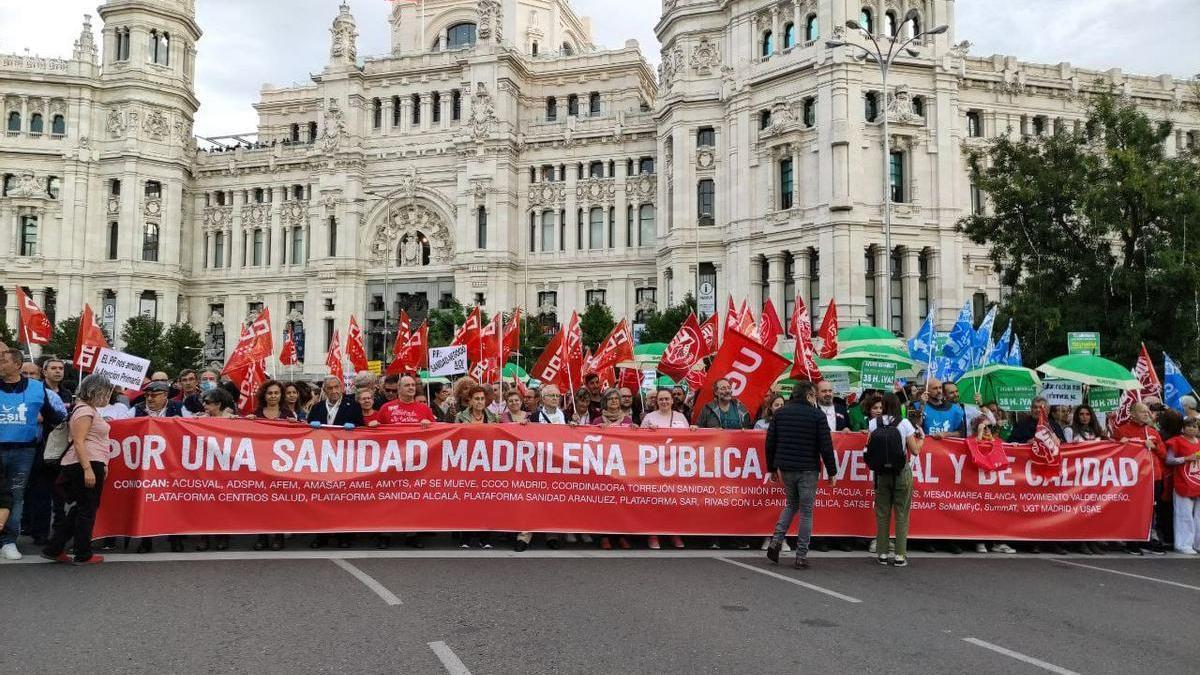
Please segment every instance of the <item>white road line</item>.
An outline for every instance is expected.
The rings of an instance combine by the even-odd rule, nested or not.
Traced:
[[[962,638],[966,642],[984,648],[1011,658],[1043,669],[1061,675],[1079,675],[1079,673],[1050,663],[973,637]]]
[[[1200,587],[1172,581],[1116,570],[1058,559],[1053,559],[1052,562],[1114,574],[1177,587],[1196,591],[1200,591]]]
[[[445,642],[441,641],[429,642],[428,645],[442,663],[445,668],[450,675],[471,675],[469,670]]]
[[[402,604],[401,600],[393,593],[372,577],[348,561],[340,558],[331,558],[332,562],[355,577],[375,593],[389,605],[394,606]]]
[[[755,566],[723,557],[716,557],[717,560],[784,581],[851,603],[861,603],[862,600],[813,584],[809,583],[784,575],[780,574]]]

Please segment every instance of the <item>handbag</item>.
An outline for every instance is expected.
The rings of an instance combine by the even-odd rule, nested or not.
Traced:
[[[47,434],[43,452],[43,463],[52,466],[59,466],[63,457],[73,444],[70,431],[70,424],[76,411],[73,409],[67,420],[59,424]]]

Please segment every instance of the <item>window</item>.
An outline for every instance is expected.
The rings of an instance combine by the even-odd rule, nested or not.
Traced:
[[[638,173],[642,175],[652,175],[655,171],[655,160],[651,157],[644,157],[639,159],[638,164]]]
[[[639,306],[656,305],[656,288],[635,288],[635,304]],[[644,323],[648,314],[647,310],[638,310],[635,317],[635,322],[640,323]]]
[[[487,213],[485,207],[479,206],[476,212],[477,248],[482,249],[487,249]]]
[[[896,38],[897,18],[895,12],[891,11],[886,11],[884,19],[884,33],[887,37]]]
[[[121,195],[121,181],[118,179],[110,179],[109,184],[109,195],[116,197]],[[217,193],[218,197],[222,197],[224,193]]]
[[[573,94],[568,96],[568,116],[578,116],[578,96]]]
[[[292,188],[292,200],[303,200],[305,192],[305,187],[301,185],[293,185]]]
[[[921,33],[921,20],[919,14],[914,14],[909,26],[909,33],[908,37],[914,37]]]
[[[891,198],[893,202],[900,203],[906,202],[905,167],[905,156],[903,152],[892,152],[889,163],[890,169],[890,180]]]
[[[447,31],[446,45],[448,50],[460,49],[469,47],[475,44],[476,40],[476,25],[473,23],[459,23],[450,27]]]
[[[168,33],[155,30],[150,31],[148,46],[148,58],[151,63],[165,66],[169,66],[170,37]]]
[[[587,305],[602,305],[606,304],[606,291],[602,289],[595,289],[591,290],[587,290],[585,296]]]
[[[540,291],[537,296],[538,300],[538,307],[557,308],[557,291]]]
[[[290,133],[289,138],[290,142],[296,143],[300,141],[300,126],[297,122],[290,125]]]
[[[382,102],[380,98],[374,98],[372,102],[372,125],[374,129],[380,129],[382,126]]]
[[[144,227],[143,236],[143,241],[142,260],[154,262],[158,261],[159,245],[159,226],[154,223],[146,223]]]
[[[698,186],[698,212],[699,218],[698,223],[701,225],[713,225],[715,222],[715,185],[713,179],[704,179],[699,181]]]
[[[867,122],[874,122],[877,120],[879,111],[878,102],[879,101],[877,92],[867,92],[864,96],[864,117]]]
[[[330,216],[328,220],[328,257],[337,257],[337,231],[338,225],[336,217]]]
[[[771,112],[768,110],[764,110],[759,112],[759,125],[758,123],[759,130],[764,130],[768,128],[771,124]]]
[[[115,260],[118,258],[119,238],[119,223],[115,221],[109,223],[107,235],[107,253],[106,258],[109,260]],[[207,254],[207,249],[205,253]]]
[[[594,161],[589,164],[589,178],[604,178],[604,166],[602,161]]]
[[[791,209],[794,203],[793,188],[793,161],[790,157],[779,162],[780,209]]]
[[[555,231],[554,212],[548,210],[543,212],[542,218],[541,252],[550,252],[554,250],[554,237]]]
[[[869,33],[874,33],[874,29],[873,14],[871,9],[865,7],[861,9],[859,21],[860,27]]]
[[[317,139],[318,127],[317,123],[314,121],[308,122],[308,133],[307,142],[311,144]]]
[[[574,54],[574,50],[569,42],[563,42],[561,47],[561,51],[563,55],[567,56],[571,56]]]
[[[1039,136],[1044,135],[1046,128],[1046,119],[1042,116],[1035,116],[1033,119],[1033,130],[1034,134]]]
[[[8,196],[8,194],[15,186],[16,177],[12,174],[4,174],[3,179],[2,191],[0,191],[0,195],[4,196]]]
[[[913,114],[923,118],[925,115],[925,99],[921,96],[916,96],[911,99],[912,111]]]
[[[38,217],[33,215],[22,215],[20,219],[21,226],[20,231],[20,256],[36,256],[38,252]]]
[[[820,291],[820,258],[819,251],[814,248],[809,248],[808,253],[810,265],[809,290],[809,305],[811,318],[813,325],[818,325],[819,321],[818,314],[821,302]]]
[[[546,121],[557,121],[557,101],[556,97],[551,96],[546,98]]]
[[[983,137],[983,127],[981,114],[977,111],[969,111],[966,116],[967,124],[967,136],[974,138]]]
[[[16,111],[12,111],[8,114],[7,123],[7,132],[20,132],[22,123],[21,114]]]
[[[558,232],[559,244],[559,251],[566,251],[566,209],[561,209],[559,213],[559,228]]]
[[[530,216],[529,229],[529,252],[535,252],[537,239],[536,231],[537,223],[537,214],[532,212],[528,215]]]
[[[460,121],[462,109],[461,90],[455,89],[451,93],[451,121]]]
[[[30,126],[29,130],[31,134],[39,135],[44,132],[44,117],[39,113],[33,113],[30,118]]]
[[[60,114],[56,114],[52,117],[51,126],[51,136],[61,136],[65,135],[65,117]]]
[[[654,205],[650,204],[643,204],[639,209],[638,218],[639,216],[638,243],[639,246],[650,246],[654,244],[656,239],[656,210]]]
[[[975,215],[982,215],[984,212],[984,199],[982,191],[975,183],[971,183],[970,188],[971,213]]]
[[[125,61],[129,60],[130,48],[130,28],[118,28],[115,32],[116,41],[114,59],[116,61]]]
[[[762,34],[760,54],[763,58],[771,56],[773,49],[772,36],[772,31],[768,30]]]
[[[903,266],[902,249],[894,248],[890,255],[890,276],[891,274],[889,313],[890,319],[888,329],[899,335],[903,333],[903,285],[902,280]]]
[[[973,294],[972,299],[974,315],[977,316],[984,316],[987,310],[988,302],[988,298],[986,293],[981,291]]]
[[[252,197],[255,204],[260,204],[264,203],[265,199],[265,191],[261,188],[255,188],[252,193]]]
[[[225,206],[227,203],[227,199],[225,191],[219,191],[215,193],[215,201],[218,206]]]
[[[603,209],[594,206],[589,213],[588,249],[602,249],[604,246],[604,234]]]
[[[600,115],[601,111],[601,98],[599,92],[592,92],[589,96],[589,115],[594,116]]]
[[[874,246],[867,246],[865,254],[865,273],[864,277],[865,287],[865,316],[867,324],[872,326],[876,325],[876,313],[875,309],[876,289],[876,250]]]
[[[608,227],[607,238],[608,248],[615,248],[616,237],[615,236],[615,227],[616,211],[614,206],[610,206],[608,210]]]
[[[431,118],[433,123],[439,123],[441,120],[441,93],[436,91],[432,93],[431,102]]]
[[[792,22],[785,23],[784,32],[784,43],[783,45],[784,49],[789,49],[795,46],[795,26]]]
[[[531,56],[538,56],[539,52],[539,45],[537,41],[533,41],[531,47]]]
[[[715,131],[713,127],[700,127],[697,132],[697,147],[715,147]]]
[[[929,251],[926,249],[921,251],[918,260],[919,269],[918,292],[918,317],[928,316],[929,300]]]
[[[255,228],[252,234],[252,266],[262,266],[264,263],[264,241],[265,237],[263,228]]]
[[[225,239],[223,232],[217,232],[215,236],[214,245],[214,255],[213,268],[221,268],[225,266],[224,263],[225,257],[224,255]]]
[[[419,94],[413,94],[410,99],[411,103],[411,124],[415,126],[420,124],[421,118],[421,98]]]
[[[145,183],[144,192],[145,199],[161,199],[161,182],[151,180]]]
[[[49,176],[47,180],[47,196],[55,200],[59,199],[61,191],[61,179],[56,176]]]
[[[807,127],[811,127],[815,126],[816,120],[816,97],[809,97],[803,100],[802,119],[803,124]]]
[[[293,227],[291,234],[292,239],[291,248],[291,264],[296,265],[301,264],[305,259],[303,251],[304,245],[304,227]]]
[[[818,40],[820,35],[818,18],[816,14],[811,14],[806,18],[805,31],[805,39],[810,42]]]

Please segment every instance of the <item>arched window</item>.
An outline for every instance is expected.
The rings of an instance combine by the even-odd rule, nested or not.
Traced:
[[[884,19],[884,34],[888,37],[894,38],[897,37],[897,17],[895,11],[886,11]]]
[[[773,53],[772,31],[768,30],[763,33],[761,40],[761,57],[768,57]]]
[[[460,49],[469,47],[475,44],[476,40],[476,25],[473,23],[461,23],[451,26],[447,31],[446,43],[448,50]]]
[[[806,18],[805,31],[805,37],[806,41],[814,41],[819,39],[819,25],[818,16],[815,14],[811,14]]]
[[[382,103],[381,99],[376,97],[372,101],[372,125],[374,129],[380,129],[382,125]]]
[[[114,33],[116,39],[114,46],[114,61],[126,61],[129,59],[130,37],[130,28],[117,28]]]
[[[784,42],[783,46],[785,50],[795,46],[795,25],[791,22],[785,23],[784,32]]]
[[[411,103],[411,124],[415,125],[419,125],[421,120],[421,98],[419,94],[413,94],[410,99]]]
[[[55,136],[60,136],[65,135],[65,117],[59,113],[52,116],[51,129],[51,134]]]
[[[161,33],[158,45],[158,51],[156,55],[155,62],[161,65],[170,66],[170,37],[167,32]]]
[[[557,100],[555,96],[551,96],[546,98],[546,121],[557,121]]]
[[[547,210],[542,213],[541,248],[542,252],[549,252],[554,250],[554,212]]]
[[[574,94],[570,94],[568,98],[568,115],[573,116],[577,116],[579,111],[578,109],[579,107],[578,96]]]
[[[639,214],[638,246],[650,246],[655,243],[656,235],[655,207],[651,204],[644,204],[639,209]]]
[[[33,113],[30,118],[30,133],[39,135],[43,133],[44,129],[44,120],[42,114],[38,113]]]
[[[144,228],[142,260],[154,262],[158,261],[159,247],[159,226],[154,223],[146,223]],[[256,238],[260,232],[262,230],[256,230]]]
[[[908,37],[913,37],[919,34],[922,30],[921,23],[921,19],[919,14],[915,14],[910,22],[909,21]]]
[[[984,136],[983,135],[982,115],[977,111],[969,111],[966,116],[967,120],[967,126],[968,136],[975,138]]]
[[[476,213],[477,224],[477,248],[482,249],[487,249],[487,213],[485,207],[479,206]]]
[[[118,256],[119,240],[119,223],[115,221],[109,223],[107,237],[107,260],[116,260]]]
[[[600,115],[601,109],[601,98],[599,92],[591,92],[589,95],[589,115],[596,116]]]
[[[22,123],[21,114],[16,111],[12,111],[8,114],[7,123],[7,131],[12,132],[20,132]]]
[[[300,125],[297,123],[293,123],[290,127],[290,142],[300,142]]]
[[[589,178],[604,178],[604,165],[602,161],[594,161],[589,164]]]
[[[589,211],[589,226],[588,249],[600,249],[604,247],[604,213],[602,208],[594,207]]]
[[[865,7],[861,9],[859,22],[860,26],[869,33],[874,33],[874,29],[873,14],[870,8]]]

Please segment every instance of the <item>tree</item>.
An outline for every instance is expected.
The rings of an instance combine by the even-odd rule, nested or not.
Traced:
[[[0,343],[14,348],[17,345],[16,336],[13,329],[7,325],[6,320],[2,312],[0,315]]]
[[[74,351],[81,317],[77,315],[62,320],[57,323],[51,336],[49,344],[44,347],[43,354],[52,354],[63,359],[73,359]]]
[[[543,320],[540,316],[523,314],[521,328],[521,342],[519,352],[519,362],[522,367],[527,370],[533,366],[544,350],[549,341],[558,328],[550,328],[550,324]]]
[[[446,346],[452,341],[457,328],[463,325],[466,320],[466,314],[463,304],[456,299],[452,299],[449,306],[445,309],[430,309],[427,317],[429,329],[429,346],[434,347]],[[386,348],[391,349],[390,344]]]
[[[167,328],[162,337],[161,344],[161,355],[164,360],[157,368],[164,370],[173,378],[177,377],[180,372],[185,369],[195,369],[201,367],[204,344],[203,337],[187,323],[178,323]]]
[[[138,315],[131,317],[124,323],[120,337],[124,345],[123,351],[127,353],[147,359],[151,362],[151,370],[161,369],[160,364],[164,363],[166,359],[165,354],[161,345],[164,329],[163,323],[151,317]]]
[[[580,327],[585,348],[594,351],[598,346],[608,335],[616,325],[611,310],[605,303],[590,303],[580,317]]]
[[[1057,130],[1053,135],[1012,139],[1002,136],[968,155],[972,180],[988,197],[991,212],[968,216],[957,225],[975,243],[990,246],[990,257],[1003,285],[1011,289],[997,325],[1011,316],[1028,364],[1035,365],[1065,352],[1067,331],[1101,330],[1104,356],[1132,366],[1142,342],[1152,351],[1169,351],[1189,372],[1200,366],[1200,264],[1188,249],[1200,241],[1200,155],[1194,152],[1168,158],[1164,144],[1175,134],[1171,122],[1154,122],[1134,106],[1108,93],[1094,99],[1085,128],[1076,132]]]
[[[644,344],[657,342],[669,343],[687,318],[689,314],[696,310],[696,304],[693,296],[689,293],[684,298],[681,304],[671,306],[662,311],[656,311],[646,316],[644,322],[645,328],[641,335],[639,342]]]

